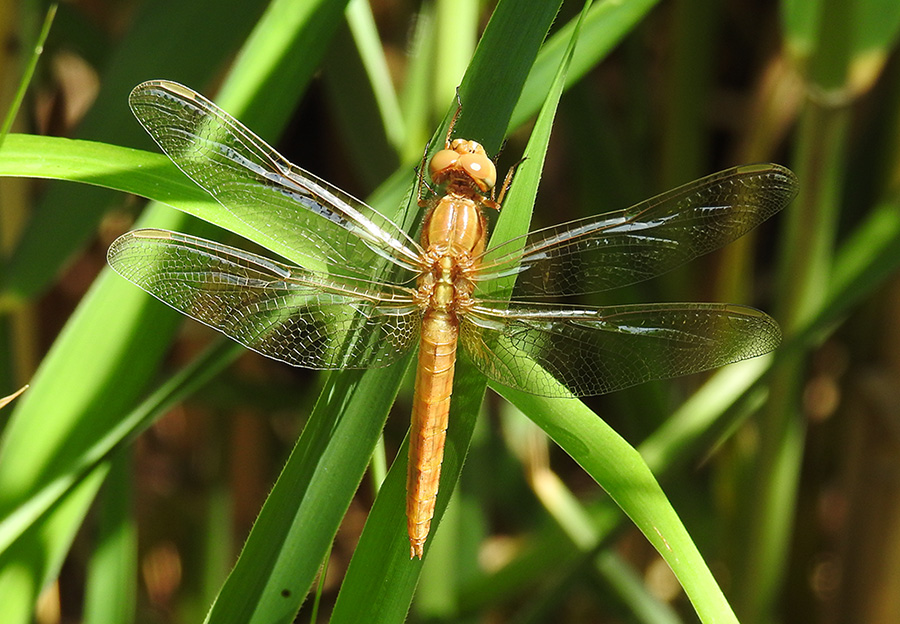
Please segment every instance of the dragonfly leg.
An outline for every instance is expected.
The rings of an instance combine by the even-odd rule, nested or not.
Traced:
[[[445,149],[451,149],[451,137],[458,119],[461,112],[462,106],[459,90],[459,86],[457,86],[455,95],[457,102],[457,107],[451,120],[448,128],[445,140]]]
[[[417,169],[417,189],[416,194],[418,207],[424,207],[427,202],[424,197],[422,191],[423,186],[429,187],[429,191],[433,190],[427,184],[424,179],[424,172],[426,168],[428,152],[430,147],[430,140],[425,148],[420,166]]]
[[[494,196],[496,187],[492,188],[490,202],[495,205],[485,204],[498,210],[499,210],[510,186],[516,170],[526,159],[525,156],[521,159],[514,164],[513,164],[507,172],[505,179],[498,196]]]

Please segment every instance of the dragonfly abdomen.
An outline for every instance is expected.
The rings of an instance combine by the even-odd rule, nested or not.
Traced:
[[[444,451],[455,364],[458,335],[458,326],[451,313],[445,310],[431,308],[427,310],[423,319],[413,405],[407,484],[407,509],[408,531],[411,549],[411,557],[421,557],[434,512]]]

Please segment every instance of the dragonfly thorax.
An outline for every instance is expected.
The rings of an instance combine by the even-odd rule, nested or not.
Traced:
[[[480,255],[484,250],[486,239],[486,222],[478,204],[467,197],[449,193],[437,203],[426,216],[423,226],[421,237],[422,247],[434,258],[444,255],[460,258],[465,257],[470,258]]]

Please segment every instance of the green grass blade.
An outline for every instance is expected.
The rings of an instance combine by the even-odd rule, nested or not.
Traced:
[[[43,518],[41,523],[31,528],[10,548],[0,553],[0,620],[7,624],[28,624],[34,621],[33,617],[34,601],[47,584],[58,575],[63,559],[62,552],[43,553],[40,546],[57,551],[60,543],[68,545],[72,540],[109,470],[108,464],[101,464],[74,488]],[[42,561],[36,562],[36,557],[42,557]]]
[[[421,569],[421,562],[409,559],[409,548],[404,519],[404,499],[407,460],[404,454],[395,461],[377,498],[342,586],[332,617],[332,622],[396,622],[405,618]],[[526,30],[513,19],[519,9],[511,11],[513,3],[507,2],[498,6],[484,35],[463,84],[470,87],[461,94],[464,103],[456,135],[481,137],[463,126],[463,120],[494,118],[500,128],[505,128],[508,122],[501,116],[510,114],[513,98],[507,97],[503,102],[481,95],[471,85],[484,83],[484,78],[479,72],[489,71],[492,76],[499,71],[518,77],[523,82],[527,72],[508,68],[509,64],[528,64],[531,60],[518,54],[507,54],[507,43],[514,32],[520,45],[529,46],[536,52],[553,17],[549,12],[544,13],[544,21],[532,20]],[[437,531],[448,501],[457,481],[472,435],[485,387],[485,379],[462,360],[457,365],[447,442],[441,475],[441,486],[431,532]],[[527,230],[553,117],[563,83],[561,79],[547,97],[547,106],[533,134],[526,155],[535,165],[516,180],[517,191],[512,191],[508,203],[500,213],[507,224],[502,231],[509,235],[517,228],[523,233]],[[426,556],[430,549],[430,540],[426,545]]]
[[[465,74],[477,43],[477,38],[480,3],[476,0],[436,0],[435,5],[435,21],[436,27],[430,89],[434,102],[439,106],[454,98],[457,87]]]
[[[720,622],[737,621],[706,564],[650,470],[638,452],[583,404],[578,401],[541,398],[498,386],[494,389],[530,417],[597,481],[665,559],[681,583],[703,622]]]
[[[13,100],[0,128],[0,148],[8,134],[16,117],[42,52],[44,44],[49,33],[57,10],[58,5],[54,3],[48,9],[34,48],[17,89]]]
[[[292,622],[309,590],[349,503],[358,486],[380,434],[389,408],[395,397],[403,368],[402,364],[386,369],[332,375],[290,458],[256,521],[239,560],[222,589],[206,621],[211,622],[259,623]]]
[[[347,6],[347,20],[361,58],[366,70],[368,81],[372,88],[384,129],[392,147],[397,151],[404,145],[406,130],[397,95],[393,85],[383,47],[378,37],[378,32],[370,5],[364,0],[352,0]]]
[[[139,195],[156,201],[187,206],[185,212],[199,216],[206,211],[213,213],[214,200],[179,171],[165,155],[98,142],[36,135],[13,134],[0,150],[0,176],[16,176],[76,182]],[[204,204],[206,208],[193,208],[193,204]]]
[[[222,86],[216,102],[236,114],[262,138],[278,136],[285,125],[287,113],[292,111],[297,101],[318,69],[336,31],[343,18],[347,0],[312,0],[301,3],[289,0],[273,0],[269,4],[237,56],[228,79]]]
[[[401,150],[401,158],[403,162],[414,162],[420,158],[433,129],[430,122],[432,98],[431,80],[434,69],[433,59],[436,42],[434,14],[436,10],[433,4],[426,4],[418,14],[411,40],[410,56],[406,79],[401,91],[400,99],[407,130],[407,140]]]
[[[240,353],[241,346],[223,340],[194,360],[167,381],[114,425],[105,430],[81,450],[80,454],[69,459],[66,469],[46,481],[36,484],[25,501],[8,511],[0,521],[0,552],[4,551],[40,520],[42,515],[48,511],[65,496],[89,473],[94,470],[119,446],[134,438],[176,403],[192,393],[220,371]]]
[[[97,547],[91,559],[86,586],[84,624],[124,624],[135,621],[137,606],[138,569],[137,528],[133,515],[132,476],[132,464],[129,450],[123,449],[112,461],[111,470],[101,497],[102,503],[99,515],[97,531]]]
[[[659,0],[628,0],[621,2],[596,2],[585,20],[567,78],[567,86],[580,79],[615,47],[647,14],[657,4]],[[527,82],[510,121],[510,130],[517,128],[538,110],[566,51],[577,19],[573,19],[548,39],[529,74]]]
[[[819,14],[813,31],[806,67],[807,91],[818,95],[806,99],[799,122],[793,168],[800,182],[800,193],[787,212],[779,244],[778,271],[774,292],[775,316],[789,340],[822,305],[826,297],[839,225],[851,120],[850,109],[842,103],[850,87],[855,6],[841,1],[826,0],[816,4]],[[770,380],[769,400],[760,413],[759,426],[763,434],[741,489],[750,493],[736,512],[743,524],[736,531],[743,537],[737,548],[734,605],[741,617],[751,622],[771,620],[786,573],[787,547],[793,534],[803,461],[807,421],[802,398],[807,371],[806,353],[796,349],[782,353],[780,365]]]
[[[323,60],[322,77],[328,97],[327,106],[338,127],[342,145],[347,147],[349,159],[345,166],[369,188],[375,186],[397,170],[400,165],[398,151],[406,133],[406,121],[400,114],[393,87],[381,73],[381,67],[387,62],[380,46],[374,50],[372,40],[376,33],[368,32],[372,26],[367,19],[357,19],[360,23],[353,29],[347,25],[341,26],[336,34],[331,53]],[[348,8],[348,15],[362,12]],[[381,59],[373,60],[373,56]]]
[[[457,125],[457,135],[477,138],[489,154],[497,154],[509,124],[509,119],[523,90],[523,86],[542,43],[530,34],[543,30],[546,37],[550,22],[558,10],[559,2],[521,2],[513,9],[507,0],[498,4],[482,37],[460,87],[463,106]],[[476,99],[491,99],[490,106],[473,100]],[[434,135],[442,141],[446,127]],[[453,101],[447,111],[455,111],[456,105]],[[549,92],[546,88],[540,92],[543,98]],[[494,54],[507,61],[500,63]]]
[[[259,233],[225,209],[207,193],[188,178],[164,155],[101,143],[31,135],[10,135],[8,142],[0,151],[0,176],[21,176],[72,181],[139,195],[168,206],[251,240]],[[304,262],[291,247],[265,241],[265,246],[281,256],[298,263]],[[7,299],[5,305],[13,305],[16,301]]]

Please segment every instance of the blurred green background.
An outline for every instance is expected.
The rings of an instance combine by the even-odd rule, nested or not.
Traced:
[[[0,622],[81,622],[309,621],[606,622],[734,621],[754,622],[900,622],[900,281],[900,64],[895,51],[900,19],[897,0],[595,2],[586,18],[566,78],[534,210],[534,228],[616,209],[730,165],[774,160],[792,168],[800,178],[801,194],[782,214],[737,243],[650,282],[590,302],[723,301],[759,306],[780,321],[786,340],[777,353],[708,375],[651,383],[584,403],[642,453],[731,606],[716,606],[715,584],[677,580],[662,558],[668,527],[651,543],[607,498],[629,487],[581,469],[600,434],[587,433],[558,448],[544,432],[583,408],[574,401],[550,408],[511,396],[458,388],[465,426],[454,432],[444,478],[463,468],[458,485],[442,482],[441,521],[423,567],[405,560],[401,480],[384,477],[397,452],[401,477],[413,379],[401,368],[329,376],[283,366],[239,349],[159,304],[105,268],[105,248],[137,221],[239,243],[239,239],[167,207],[97,185],[183,202],[204,202],[203,195],[167,163],[129,112],[126,95],[143,79],[176,80],[209,95],[297,164],[382,209],[415,221],[406,196],[426,142],[445,124],[462,76],[464,109],[457,134],[477,139],[499,156],[500,172],[519,160],[562,59],[583,4],[550,2],[254,0],[96,1],[60,5],[15,124],[0,151],[0,397],[30,382],[30,391],[0,412]],[[6,115],[32,54],[47,7],[40,2],[0,2],[0,114]],[[22,134],[87,139],[100,145],[51,140]]]

